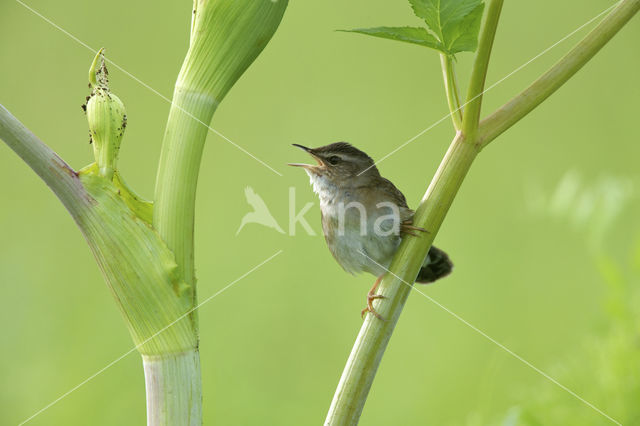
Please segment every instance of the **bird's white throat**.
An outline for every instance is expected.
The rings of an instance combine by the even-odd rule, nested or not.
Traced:
[[[308,170],[305,170],[310,178],[310,183],[313,187],[313,191],[319,196],[321,205],[331,203],[335,198],[337,194],[338,190],[337,186],[332,182],[324,175],[319,175]]]

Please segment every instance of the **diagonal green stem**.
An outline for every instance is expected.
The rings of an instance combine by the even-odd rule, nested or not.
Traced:
[[[578,71],[640,10],[640,0],[622,0],[597,26],[570,51],[551,68],[527,88],[480,123],[479,138],[483,147],[524,117],[558,89],[571,77]]]
[[[0,104],[0,137],[26,164],[30,166],[51,189],[75,218],[77,217],[78,201],[86,199],[86,192],[75,171],[50,148],[41,141],[4,107]]]
[[[623,0],[598,28],[595,34],[590,34],[580,45],[583,49],[574,50],[561,61],[578,68],[547,74],[538,94],[534,91],[517,98],[515,102],[509,103],[513,108],[502,109],[484,121],[476,131],[487,66],[500,11],[502,0],[494,0],[490,5],[474,68],[469,94],[471,108],[467,108],[464,115],[468,133],[458,132],[425,194],[414,216],[414,225],[426,229],[427,233],[418,238],[410,237],[405,238],[397,251],[386,275],[380,284],[378,293],[386,297],[375,302],[375,309],[387,320],[381,321],[371,315],[365,319],[343,372],[326,419],[325,425],[353,425],[358,422],[371,386],[387,345],[412,287],[405,283],[413,283],[429,249],[465,177],[482,146],[481,142],[497,136],[543,100],[565,81],[622,27],[638,9],[640,0]],[[526,97],[533,94],[533,98]]]
[[[324,425],[353,425],[358,422],[369,391],[387,345],[412,287],[405,283],[413,283],[431,245],[457,192],[479,149],[478,145],[467,143],[459,132],[451,145],[429,187],[414,217],[414,223],[428,231],[422,238],[409,237],[404,239],[395,255],[389,269],[392,273],[386,274],[380,285],[378,293],[386,297],[374,307],[386,319],[382,322],[372,315],[367,316],[359,333],[342,375]]]

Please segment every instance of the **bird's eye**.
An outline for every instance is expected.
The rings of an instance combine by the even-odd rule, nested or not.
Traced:
[[[335,155],[330,157],[329,157],[327,161],[332,165],[335,165],[339,163],[341,159],[340,158],[340,157]]]

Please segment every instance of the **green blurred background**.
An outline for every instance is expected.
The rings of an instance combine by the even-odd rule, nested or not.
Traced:
[[[359,316],[372,276],[349,277],[332,258],[321,235],[318,204],[302,171],[285,166],[286,162],[307,160],[291,143],[315,146],[346,139],[378,159],[447,114],[437,54],[422,47],[333,31],[364,26],[419,24],[405,0],[293,1],[274,39],[228,95],[215,115],[211,126],[279,171],[280,177],[211,132],[203,159],[196,214],[196,261],[201,301],[281,249],[283,253],[200,308],[205,424],[297,425],[322,423],[361,321]],[[640,279],[640,239],[638,189],[640,147],[635,129],[640,105],[639,67],[640,20],[637,16],[601,53],[551,99],[495,142],[477,159],[435,243],[451,254],[457,268],[450,278],[421,290],[623,424],[640,424],[640,389],[637,290]],[[0,302],[0,424],[18,424],[133,347],[124,323],[81,234],[53,194],[4,144],[0,144],[0,281],[3,287]],[[554,424],[605,425],[611,422],[416,292],[409,299],[376,378],[361,421],[363,425],[414,424],[460,425],[507,424]],[[10,0],[0,3],[0,101],[76,169],[93,161],[86,122],[80,107],[87,93],[87,71],[94,54],[19,4]],[[106,47],[109,58],[168,98],[188,43],[191,2],[95,2],[29,0],[28,5],[93,48]],[[493,84],[613,3],[605,0],[505,2],[487,82]],[[139,425],[145,423],[144,380],[140,357],[134,352],[33,419],[32,425]],[[121,172],[137,191],[151,199],[168,103],[114,67],[110,67],[112,88],[126,104],[129,120],[119,162]],[[453,135],[448,119],[381,163],[379,169],[402,190],[415,208]],[[295,187],[297,210],[309,201],[315,204],[306,216],[317,234],[311,237],[299,226],[294,237],[251,223],[235,236],[241,219],[250,209],[243,194],[250,185],[265,201],[282,227],[287,229],[289,187]],[[498,107],[546,69],[587,32],[583,30],[486,93],[485,112]],[[459,79],[466,82],[472,56],[460,54]]]

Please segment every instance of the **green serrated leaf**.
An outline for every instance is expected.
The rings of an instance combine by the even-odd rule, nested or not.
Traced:
[[[442,51],[443,47],[437,39],[424,28],[416,27],[375,27],[373,28],[365,28],[349,30],[340,30],[346,32],[352,32],[388,39],[421,45]]]
[[[467,15],[455,29],[456,30],[450,32],[450,38],[446,44],[448,51],[453,54],[464,51],[473,52],[477,49],[478,41],[478,36],[480,29],[484,8],[484,4],[480,3],[472,12]]]
[[[416,16],[424,20],[430,30],[435,36],[442,48],[438,49],[447,54],[453,54],[464,51],[474,51],[477,47],[477,41],[484,4],[482,0],[409,0]]]

